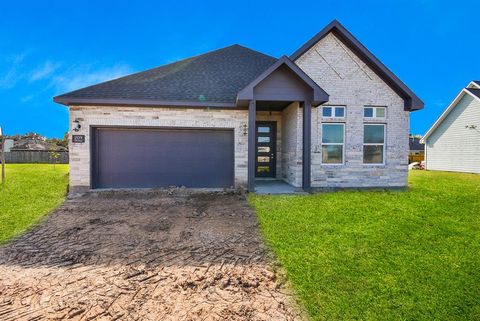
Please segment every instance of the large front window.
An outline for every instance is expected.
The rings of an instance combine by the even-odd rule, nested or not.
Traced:
[[[385,135],[385,124],[364,124],[364,133],[363,156],[363,163],[368,164],[384,164]]]
[[[322,163],[327,164],[343,164],[344,144],[344,124],[330,123],[328,124],[322,124]]]

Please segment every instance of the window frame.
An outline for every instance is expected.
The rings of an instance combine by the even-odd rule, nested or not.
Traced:
[[[346,132],[346,128],[345,123],[333,122],[329,122],[325,123],[322,123],[321,126],[322,130],[321,131],[320,143],[321,157],[321,162],[322,166],[341,166],[345,164],[345,156]],[[324,127],[322,126],[328,126],[331,125],[341,125],[343,128],[343,143],[323,143],[323,139]],[[342,146],[342,162],[340,163],[324,163],[323,160],[323,145],[328,146],[333,145],[338,146]]]
[[[378,166],[385,165],[386,163],[386,134],[387,136],[386,129],[386,124],[384,123],[364,123],[363,126],[363,132],[362,153],[362,161],[363,165],[368,166]],[[383,144],[377,143],[365,143],[365,126],[382,126],[383,128],[384,135],[383,136]],[[365,146],[382,146],[382,163],[365,163],[364,150],[365,152]]]
[[[346,106],[338,105],[331,106],[327,105],[321,107],[321,117],[324,119],[345,119],[346,117]],[[324,116],[323,112],[324,108],[330,108],[331,110],[331,116]],[[343,109],[343,116],[335,116],[337,107],[339,110],[340,108]]]
[[[364,106],[363,109],[363,118],[368,120],[375,119],[381,119],[383,120],[387,118],[387,107],[385,106]],[[372,117],[365,116],[365,109],[368,109],[366,108],[371,108],[373,113],[372,112]],[[383,109],[384,111],[384,116],[382,117],[377,116],[377,109]]]

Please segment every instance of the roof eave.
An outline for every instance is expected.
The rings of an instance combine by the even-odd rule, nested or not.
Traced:
[[[334,20],[313,37],[309,40],[291,55],[290,58],[293,62],[300,57],[328,34],[332,32],[339,38],[383,80],[405,100],[405,110],[412,111],[423,109],[424,105],[423,101],[411,90],[377,58],[337,20]]]
[[[108,98],[70,98],[58,96],[52,100],[57,103],[67,106],[91,105],[112,106],[128,106],[151,107],[186,107],[209,108],[235,108],[238,106],[234,103],[226,102],[190,101],[177,101],[155,100],[126,99]]]
[[[437,128],[455,107],[463,96],[467,94],[474,98],[475,99],[480,100],[480,97],[478,97],[469,91],[468,88],[463,88],[460,92],[435,122],[423,137],[422,138],[420,142],[425,143],[428,138]]]

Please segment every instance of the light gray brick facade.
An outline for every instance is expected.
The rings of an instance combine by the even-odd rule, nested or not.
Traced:
[[[91,182],[90,167],[90,128],[97,126],[119,126],[142,127],[176,127],[183,128],[187,127],[204,128],[225,128],[234,129],[235,150],[234,165],[234,171],[236,188],[246,186],[247,178],[247,137],[246,133],[247,119],[247,110],[212,110],[193,108],[155,108],[133,107],[80,106],[70,107],[70,124],[76,119],[80,120],[82,127],[79,132],[73,134],[85,135],[85,143],[70,143],[70,185],[73,192],[88,190]]]
[[[322,119],[321,107],[312,109],[312,164],[311,173],[312,187],[321,188],[394,187],[404,187],[407,183],[408,136],[409,132],[409,112],[404,111],[404,100],[396,93],[334,35],[330,33],[294,62],[331,96],[327,105],[346,106],[346,116],[342,119]],[[90,127],[95,126],[172,127],[219,128],[234,128],[235,151],[234,170],[236,187],[245,186],[247,182],[248,110],[154,107],[71,106],[70,111],[70,124],[77,118],[83,126],[77,134],[85,135],[85,143],[70,143],[70,184],[72,190],[84,190],[90,188]],[[277,122],[277,176],[298,187],[302,185],[302,109],[296,101],[280,112],[276,111],[269,112],[257,111],[257,121],[268,120]],[[323,122],[340,122],[345,124],[345,154],[344,165],[322,165],[321,144],[321,131]],[[386,124],[385,165],[363,165],[363,125],[367,122]],[[387,108],[386,118],[381,120],[363,120],[363,106],[383,106]]]
[[[333,34],[329,34],[309,50],[296,61],[297,65],[303,70],[330,95],[330,100],[326,105],[346,106],[346,119],[322,119],[321,108],[315,108],[312,113],[312,186],[323,188],[370,187],[403,187],[407,185],[408,165],[408,156],[409,112],[404,110],[404,100],[395,92]],[[321,122],[344,122],[346,127],[345,142],[345,160],[343,165],[322,165],[321,144]],[[386,125],[385,165],[363,165],[363,126],[365,122],[382,123]],[[363,117],[363,106],[383,106],[387,108],[386,119],[365,121]]]

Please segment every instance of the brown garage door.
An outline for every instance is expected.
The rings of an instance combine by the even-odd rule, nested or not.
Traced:
[[[94,128],[92,134],[92,188],[143,188],[177,186],[183,186],[196,188],[205,187],[228,187],[233,186],[234,176],[234,137],[233,130],[193,129],[149,129],[127,128]]]

